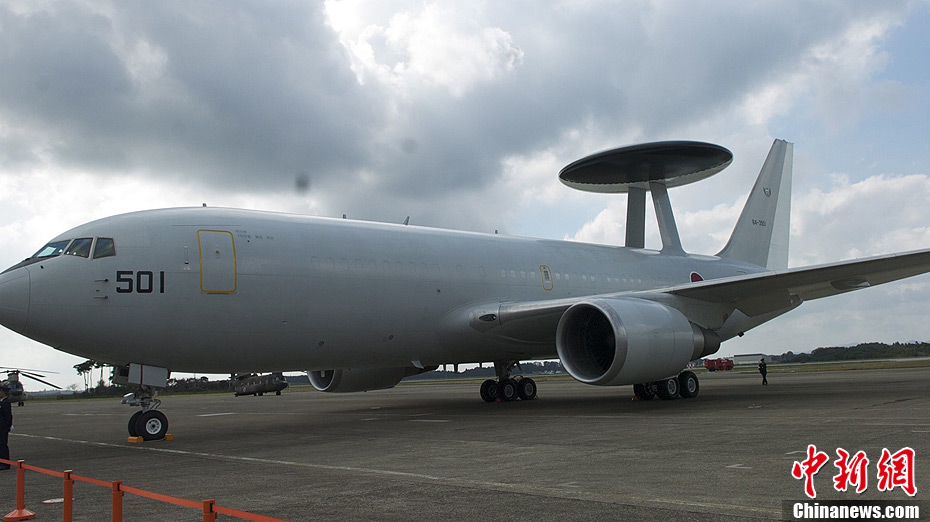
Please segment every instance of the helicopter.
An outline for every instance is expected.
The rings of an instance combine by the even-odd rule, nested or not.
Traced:
[[[16,368],[0,367],[0,371],[7,371],[7,379],[2,382],[10,387],[9,397],[11,402],[17,402],[19,407],[24,406],[27,394],[21,381],[20,376],[29,378],[47,385],[59,390],[62,388],[42,379],[45,375],[34,372],[41,371],[48,373],[56,373],[43,370],[32,370]]]
[[[266,375],[250,374],[243,374],[231,375],[230,381],[236,396],[245,395],[253,395],[261,396],[266,392],[270,393],[273,392],[277,395],[281,395],[281,390],[287,388],[288,384],[281,372],[274,372]]]

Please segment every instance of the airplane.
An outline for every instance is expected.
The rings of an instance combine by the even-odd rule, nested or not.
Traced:
[[[775,139],[727,244],[717,255],[688,254],[682,248],[666,190],[707,178],[731,164],[732,152],[715,144],[687,141],[645,143],[596,153],[565,166],[558,176],[569,187],[596,192],[628,194],[626,246],[610,246],[268,212],[206,207],[147,210],[96,220],[58,235],[32,256],[0,274],[0,325],[56,349],[115,366],[114,382],[139,386],[122,401],[140,408],[130,419],[128,431],[149,440],[164,438],[169,424],[156,393],[165,386],[170,372],[223,373],[306,370],[314,388],[326,392],[353,392],[391,388],[404,378],[442,365],[493,362],[498,377],[481,384],[480,395],[485,401],[534,399],[537,385],[530,379],[512,379],[511,372],[520,360],[560,359],[567,372],[581,383],[603,386],[631,385],[641,399],[694,398],[699,392],[698,377],[685,369],[688,362],[718,352],[721,343],[796,308],[805,301],[858,290],[930,271],[930,249],[789,269],[787,263],[793,144]],[[652,194],[662,249],[644,249],[646,193]]]
[[[2,382],[10,387],[9,397],[11,402],[16,402],[20,408],[24,405],[28,395],[20,379],[20,376],[28,378],[45,384],[59,390],[62,388],[42,379],[46,376],[35,372],[45,370],[32,370],[17,368],[0,368],[0,371],[7,371],[7,379]],[[56,373],[54,372],[45,372],[48,373]]]
[[[273,372],[265,375],[247,374],[232,375],[230,380],[235,396],[246,395],[261,396],[265,393],[274,393],[280,397],[281,391],[289,386],[282,372]]]

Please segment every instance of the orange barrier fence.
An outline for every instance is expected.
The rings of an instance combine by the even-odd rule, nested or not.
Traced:
[[[13,461],[0,459],[0,463],[15,466],[17,472],[16,509],[4,516],[4,521],[17,521],[34,519],[36,515],[25,508],[25,471],[32,471],[63,479],[63,522],[72,522],[73,508],[73,484],[77,481],[112,489],[112,522],[122,522],[122,499],[125,493],[188,508],[202,510],[203,522],[216,522],[218,513],[255,522],[290,522],[286,520],[255,514],[235,509],[217,505],[214,499],[207,499],[200,502],[156,493],[124,485],[119,481],[107,481],[76,475],[70,470],[59,472],[25,464],[24,460]]]

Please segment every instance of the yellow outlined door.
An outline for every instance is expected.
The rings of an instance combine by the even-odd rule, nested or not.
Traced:
[[[201,291],[208,293],[234,293],[237,288],[237,273],[235,247],[232,233],[227,231],[207,230],[197,230],[200,261],[200,283]]]
[[[539,265],[540,273],[542,280],[543,287],[545,291],[552,291],[554,282],[552,278],[552,274],[550,268],[546,265]]]

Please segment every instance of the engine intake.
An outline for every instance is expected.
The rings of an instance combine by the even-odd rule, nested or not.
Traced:
[[[679,311],[663,304],[635,298],[593,299],[577,303],[565,311],[558,324],[556,343],[558,354],[567,372],[578,381],[594,385],[621,385],[655,381],[676,374],[692,360],[716,352],[721,342],[716,334],[692,323]]]

